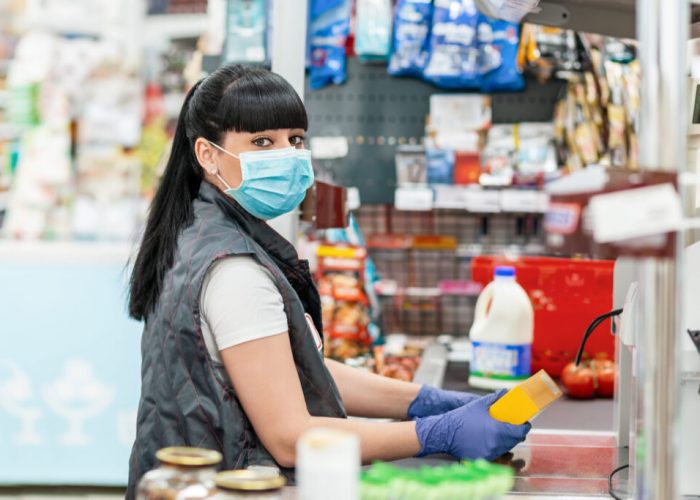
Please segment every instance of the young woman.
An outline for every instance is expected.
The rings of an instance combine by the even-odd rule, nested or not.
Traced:
[[[155,465],[155,452],[162,447],[176,445],[202,446],[223,452],[225,468],[243,468],[252,464],[277,465],[290,477],[295,463],[295,445],[299,436],[312,427],[323,426],[356,433],[360,437],[363,461],[386,460],[435,453],[449,453],[458,458],[495,458],[525,439],[530,424],[515,426],[491,420],[487,409],[500,395],[477,396],[392,380],[363,372],[322,357],[320,301],[305,261],[299,260],[294,248],[264,221],[290,211],[301,202],[314,177],[308,150],[304,149],[307,116],[301,99],[283,78],[265,70],[226,65],[191,88],[180,113],[170,157],[152,206],[130,281],[130,316],[146,322],[142,342],[142,388],[136,438],[131,457],[129,497],[140,477]],[[346,415],[393,418],[394,423],[348,420]]]

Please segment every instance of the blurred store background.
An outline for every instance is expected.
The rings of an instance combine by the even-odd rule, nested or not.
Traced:
[[[612,261],[544,260],[559,253],[548,239],[544,215],[550,203],[545,186],[571,173],[589,172],[591,165],[636,170],[639,109],[639,69],[634,41],[524,23],[492,20],[467,1],[310,0],[305,101],[310,119],[309,142],[318,178],[346,187],[353,220],[346,230],[320,231],[303,221],[293,236],[302,254],[312,260],[323,298],[327,354],[364,369],[411,380],[424,346],[439,339],[458,363],[469,359],[468,337],[477,296],[492,277],[494,264],[508,262],[516,266],[536,312],[533,371],[545,367],[555,378],[574,356],[584,329],[593,318],[612,309]],[[168,152],[174,124],[187,88],[224,62],[271,65],[272,3],[259,0],[0,0],[0,333],[4,341],[0,365],[0,487],[62,485],[70,495],[88,495],[81,487],[121,488],[125,483],[139,389],[140,325],[126,318],[127,269]],[[586,358],[614,359],[614,338],[602,333],[591,339]],[[612,426],[612,408],[601,409],[605,426]],[[451,4],[464,9],[456,16],[449,14]],[[457,41],[444,34],[463,33]]]

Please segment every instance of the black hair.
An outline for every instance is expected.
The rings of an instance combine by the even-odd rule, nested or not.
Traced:
[[[190,88],[179,115],[169,159],[151,206],[141,244],[135,260],[129,287],[129,313],[132,318],[141,320],[154,310],[161,292],[166,273],[172,267],[179,233],[193,222],[193,199],[197,196],[202,180],[203,173],[194,153],[194,142],[200,137],[219,144],[227,131],[243,131],[253,133],[266,130],[289,128],[308,129],[308,118],[302,101],[290,84],[280,76],[267,70],[227,64]]]

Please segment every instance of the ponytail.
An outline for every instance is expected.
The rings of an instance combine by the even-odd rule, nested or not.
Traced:
[[[129,314],[133,319],[142,320],[154,309],[163,286],[165,275],[172,265],[178,237],[181,230],[192,224],[193,214],[192,201],[199,191],[202,175],[195,158],[192,143],[187,133],[188,114],[192,97],[201,83],[200,81],[190,89],[183,104],[177,123],[169,159],[157,191],[151,204],[143,238],[130,279]]]

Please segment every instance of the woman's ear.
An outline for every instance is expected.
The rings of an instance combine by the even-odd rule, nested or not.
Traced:
[[[198,163],[205,171],[207,173],[211,175],[216,175],[218,172],[218,167],[215,161],[216,153],[215,148],[205,139],[200,137],[195,141],[194,150]]]

